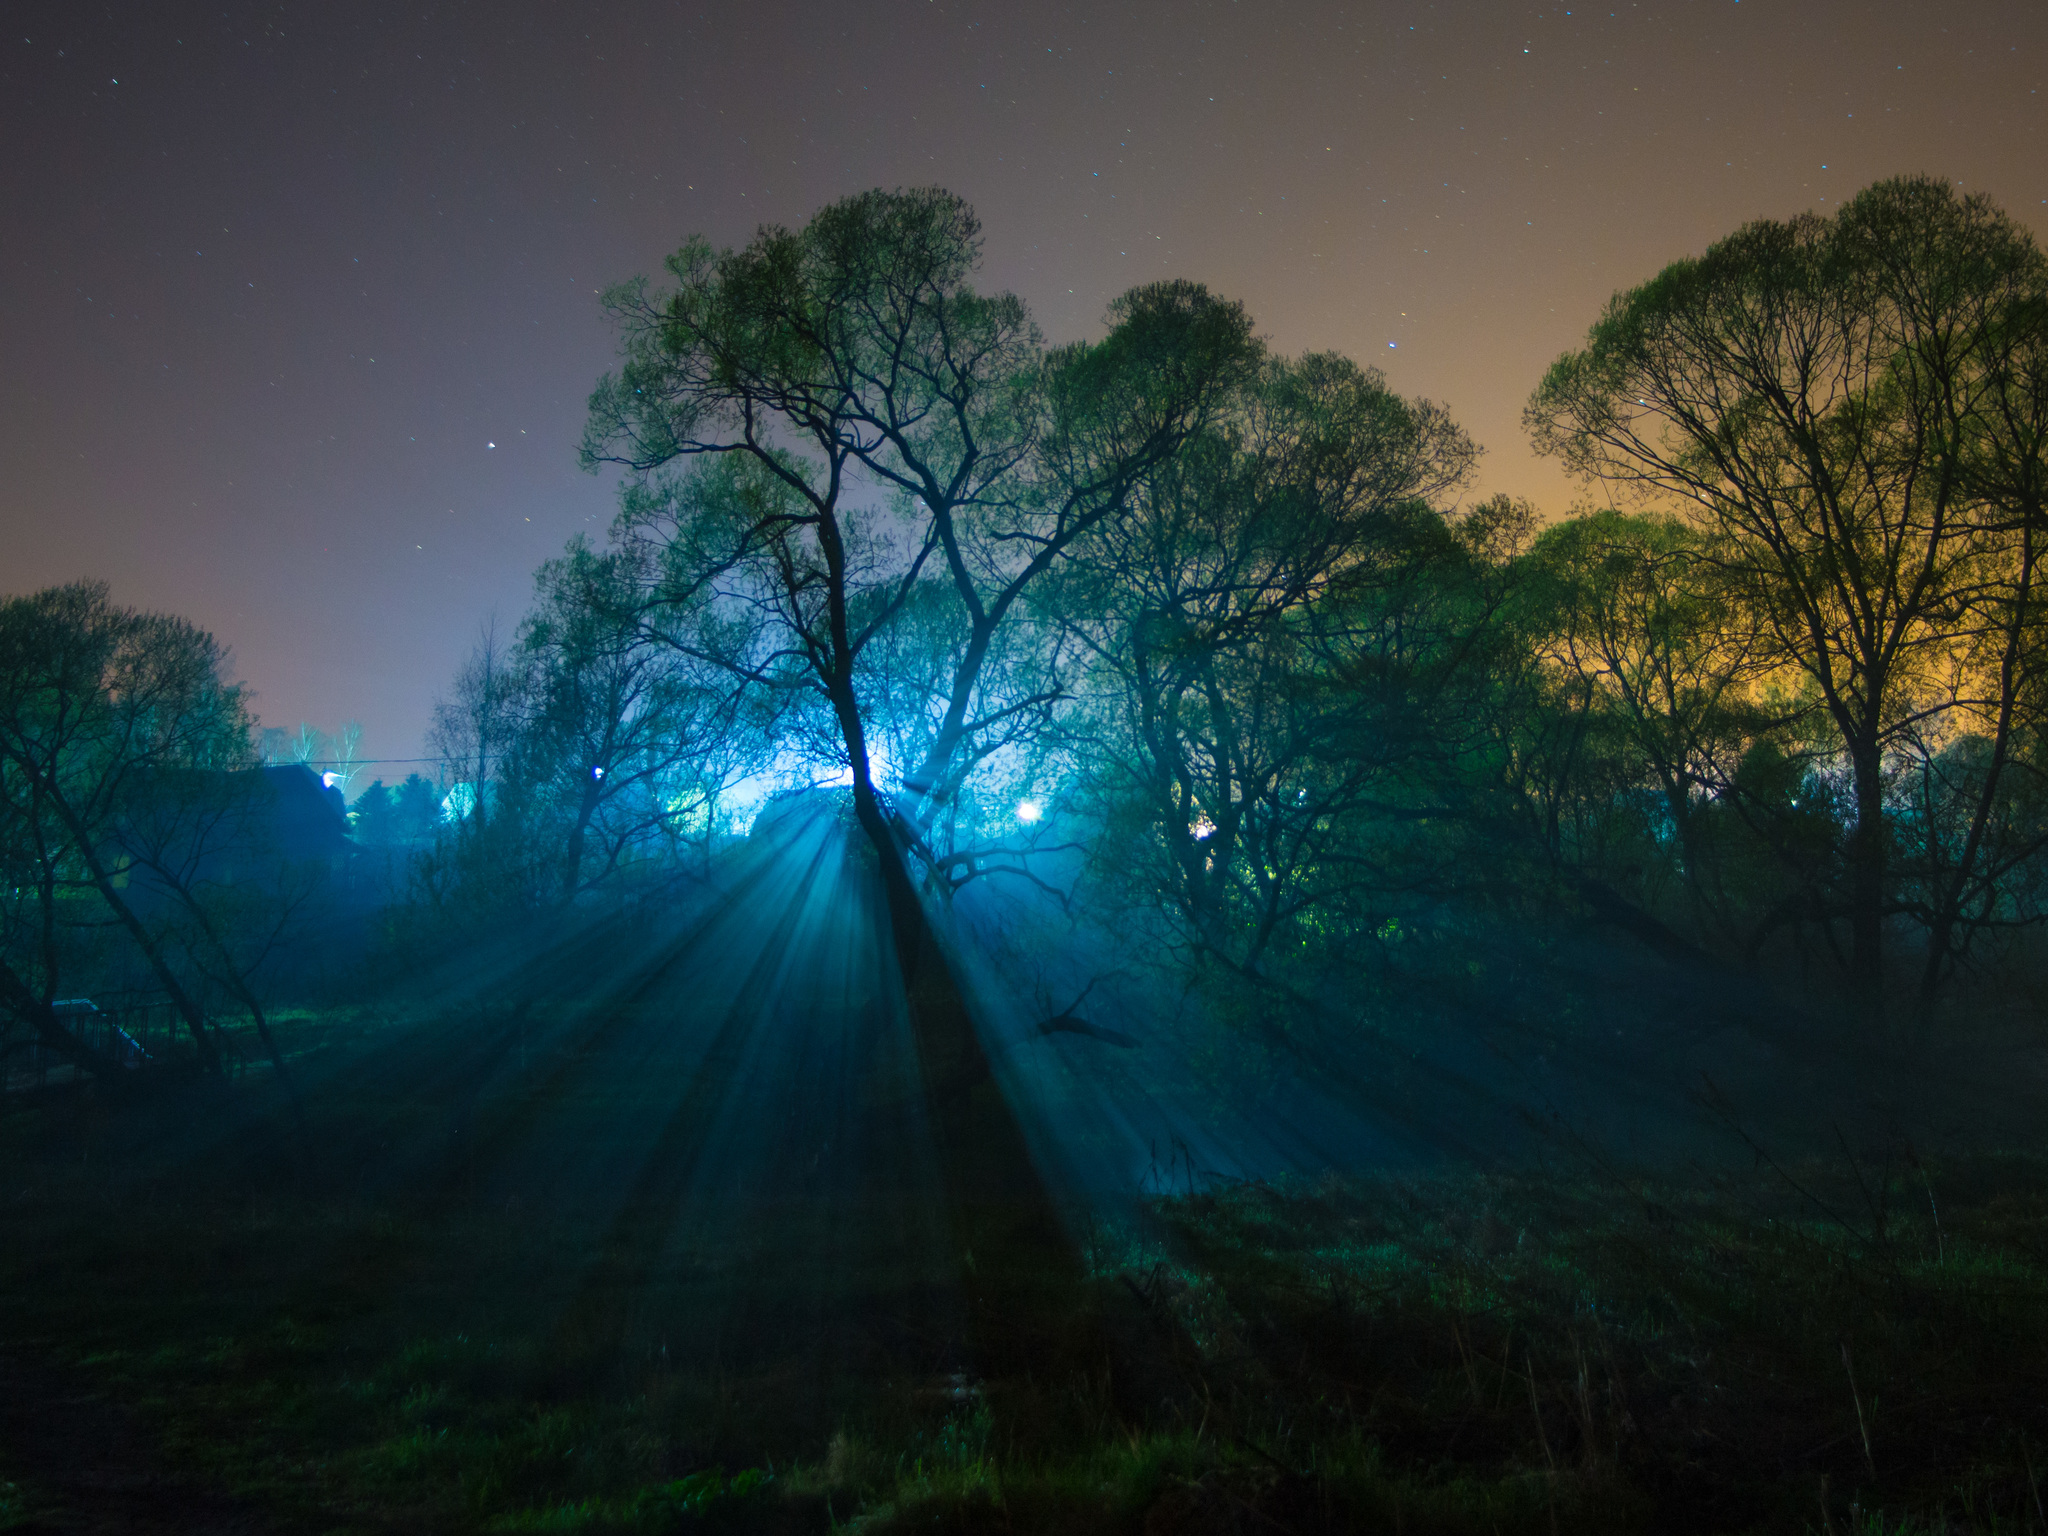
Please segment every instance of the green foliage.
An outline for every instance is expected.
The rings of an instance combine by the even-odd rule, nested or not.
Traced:
[[[1066,698],[1068,662],[1023,615],[1018,603],[1067,553],[1126,511],[1141,477],[1171,460],[1256,369],[1260,353],[1243,310],[1185,281],[1145,285],[1114,301],[1103,341],[1048,350],[1016,297],[980,295],[967,282],[980,260],[980,226],[964,202],[939,189],[863,193],[822,208],[801,231],[765,227],[746,249],[718,253],[695,241],[669,260],[670,291],[637,282],[613,290],[606,301],[621,332],[622,367],[593,393],[584,462],[629,470],[618,540],[645,568],[640,614],[674,648],[728,675],[738,715],[766,741],[757,757],[786,773],[849,770],[855,804],[900,907],[909,879],[881,804],[888,800],[934,876],[975,868],[945,837],[988,833],[960,821],[969,776],[1017,775]]]
[[[1580,350],[1557,361],[1532,398],[1526,418],[1539,446],[1575,471],[1674,511],[1692,527],[1715,610],[1734,616],[1746,660],[1777,676],[1815,718],[1802,734],[1839,767],[1846,814],[1828,870],[1785,899],[1849,930],[1851,984],[1870,1017],[1881,1015],[1888,915],[1900,910],[1894,855],[1904,853],[1920,872],[1904,908],[1923,926],[1921,1014],[1971,936],[2032,915],[2012,910],[2006,874],[2041,851],[2037,837],[2005,860],[1985,851],[2002,777],[2038,777],[2030,746],[2041,620],[2038,590],[2048,393],[2048,265],[2029,234],[1985,199],[1933,178],[1900,178],[1868,187],[1834,216],[1756,222],[1613,301]],[[1989,743],[1959,798],[1939,767],[1953,742],[1976,734]],[[1726,624],[1691,624],[1711,636]]]
[[[620,367],[592,393],[584,462],[627,471],[611,546],[572,548],[544,569],[518,655],[473,660],[450,699],[442,735],[464,815],[416,873],[427,906],[537,908],[709,867],[729,795],[850,773],[854,807],[900,907],[913,869],[937,893],[998,872],[1033,882],[1077,911],[1159,937],[1173,964],[1298,999],[1351,989],[1421,928],[1605,925],[1689,966],[1752,971],[1877,1024],[1894,992],[1924,1026],[1957,984],[2013,964],[2048,911],[2048,674],[2038,573],[2048,519],[2048,272],[2029,234],[1983,198],[1914,177],[1872,186],[1834,216],[1754,223],[1621,295],[1538,387],[1527,414],[1539,446],[1623,501],[1550,523],[1508,498],[1457,507],[1478,449],[1438,405],[1396,397],[1377,374],[1333,353],[1272,357],[1240,307],[1184,281],[1142,286],[1113,302],[1101,341],[1048,347],[1019,300],[974,289],[983,233],[970,208],[941,189],[859,193],[731,251],[685,244],[662,283],[611,289]]]
[[[105,1076],[117,1065],[66,1032],[50,1009],[51,1001],[66,992],[106,986],[123,974],[116,953],[144,967],[181,1015],[203,1062],[220,1069],[219,1042],[207,1016],[208,993],[225,992],[263,1024],[250,977],[318,876],[265,835],[273,787],[252,772],[251,721],[241,689],[223,676],[225,655],[213,638],[182,619],[116,607],[103,583],[78,583],[0,602],[0,1013],[26,1022],[42,1044],[92,1075]]]

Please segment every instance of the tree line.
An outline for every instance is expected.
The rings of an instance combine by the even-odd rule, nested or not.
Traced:
[[[566,901],[729,835],[736,786],[837,776],[899,910],[972,879],[1008,875],[1149,916],[1166,948],[1259,984],[1288,985],[1368,958],[1461,912],[1584,913],[1693,965],[1818,965],[1869,1018],[1894,988],[1924,1017],[1961,967],[1995,967],[2043,917],[2043,674],[2038,580],[2048,408],[2048,271],[2031,236],[1987,199],[1925,177],[1876,184],[1833,216],[1757,222],[1623,294],[1536,387],[1525,416],[1536,443],[1585,480],[1591,508],[1548,524],[1513,500],[1462,502],[1478,450],[1440,405],[1398,397],[1378,373],[1335,354],[1274,355],[1240,306],[1189,282],[1144,285],[1115,300],[1101,341],[1049,346],[1017,298],[974,290],[980,233],[970,208],[942,190],[862,193],[730,252],[686,244],[659,286],[639,279],[606,294],[622,360],[592,394],[584,463],[624,470],[621,513],[602,551],[579,543],[541,573],[539,603],[512,647],[482,646],[443,711],[439,740],[475,796],[468,834],[481,848],[494,821],[527,863],[526,894]]]
[[[1336,353],[1275,354],[1241,306],[1190,282],[1147,284],[1115,300],[1099,341],[1050,345],[1017,297],[975,289],[981,230],[966,203],[940,189],[861,193],[733,251],[686,244],[660,284],[635,279],[605,294],[621,358],[592,394],[583,463],[622,472],[620,514],[603,545],[577,540],[539,571],[533,607],[510,636],[487,631],[438,705],[430,741],[442,775],[357,800],[357,840],[408,850],[399,900],[451,916],[662,898],[807,784],[843,801],[886,891],[900,949],[920,944],[925,906],[979,880],[1007,881],[1213,976],[1300,999],[1403,951],[1465,943],[1485,924],[1594,920],[1702,972],[1817,973],[1857,1017],[1930,1020],[1958,975],[2010,976],[2048,909],[2048,708],[2037,565],[2048,520],[2048,267],[2029,234],[1988,200],[1926,177],[1876,184],[1832,216],[1756,222],[1622,294],[1535,388],[1525,417],[1536,444],[1585,480],[1588,508],[1546,524],[1526,502],[1469,498],[1478,449],[1447,412]],[[130,922],[108,850],[142,861],[142,808],[179,771],[247,762],[251,726],[207,636],[79,586],[10,601],[0,613],[0,776],[10,877],[4,1003],[23,1018],[48,1009],[60,891],[99,902],[170,994],[233,971],[191,902]]]

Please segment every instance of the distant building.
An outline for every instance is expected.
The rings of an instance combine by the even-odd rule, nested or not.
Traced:
[[[277,853],[291,860],[344,861],[354,852],[344,796],[330,776],[317,775],[300,763],[262,768],[229,776],[236,780],[262,778],[267,788],[267,798],[252,819],[251,831],[267,839]]]

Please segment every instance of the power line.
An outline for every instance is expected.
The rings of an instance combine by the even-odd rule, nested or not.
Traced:
[[[383,759],[360,758],[346,759],[292,758],[291,763],[302,763],[309,767],[317,765],[340,767],[364,766],[374,764],[439,764],[444,760],[438,757],[420,757],[407,759]]]

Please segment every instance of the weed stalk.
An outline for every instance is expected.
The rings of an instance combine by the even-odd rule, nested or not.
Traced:
[[[1850,1349],[1845,1339],[1840,1344],[1842,1359],[1850,1386],[1867,1467],[1874,1479],[1876,1475],[1874,1457],[1865,1414],[1854,1375]]]

